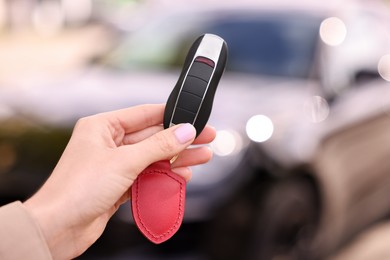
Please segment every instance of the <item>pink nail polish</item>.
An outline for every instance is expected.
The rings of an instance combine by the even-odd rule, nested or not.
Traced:
[[[194,138],[196,134],[196,130],[195,129],[191,124],[187,123],[186,123],[177,128],[174,133],[178,141],[182,144],[186,143]]]

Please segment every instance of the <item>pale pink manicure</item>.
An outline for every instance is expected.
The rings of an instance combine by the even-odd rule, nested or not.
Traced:
[[[178,141],[182,144],[184,144],[188,142],[189,141],[193,140],[196,134],[196,130],[195,129],[191,124],[187,123],[186,123],[177,128],[174,133]]]

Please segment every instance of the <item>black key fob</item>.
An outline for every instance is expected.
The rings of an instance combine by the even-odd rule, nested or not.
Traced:
[[[227,45],[225,41],[218,36],[211,34],[205,34],[197,39],[193,44],[190,49],[185,60],[184,66],[179,78],[167,101],[164,116],[164,129],[180,123],[191,123],[196,129],[198,136],[205,126],[209,118],[212,108],[214,96],[219,82],[225,68],[227,59]]]

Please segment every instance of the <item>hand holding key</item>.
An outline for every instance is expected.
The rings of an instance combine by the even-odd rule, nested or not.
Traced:
[[[191,125],[180,125],[164,130],[162,124],[165,105],[144,105],[126,109],[104,113],[84,118],[78,121],[75,127],[71,138],[62,156],[51,175],[38,192],[24,203],[27,210],[41,229],[53,259],[69,259],[77,257],[99,238],[106,226],[108,221],[121,204],[129,200],[133,183],[140,172],[153,162],[168,159],[176,154],[180,155],[173,166],[172,170],[176,177],[180,176],[187,180],[192,176],[189,166],[207,162],[213,154],[206,146],[193,149],[185,149],[193,142],[197,144],[203,144],[211,142],[215,136],[215,130],[207,126],[199,137],[194,141],[195,131]]]

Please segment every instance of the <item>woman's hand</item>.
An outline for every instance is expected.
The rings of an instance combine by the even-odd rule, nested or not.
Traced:
[[[204,146],[186,149],[191,144],[205,144],[210,142],[214,139],[216,134],[214,129],[207,126],[195,141],[195,128],[189,124],[179,125],[163,130],[162,124],[164,105],[144,105],[126,109],[100,114],[80,119],[75,126],[72,136],[62,156],[50,177],[38,192],[24,203],[27,209],[40,225],[53,257],[57,259],[67,259],[76,257],[82,253],[100,237],[109,219],[116,211],[120,205],[130,199],[130,187],[141,171],[154,162],[171,158],[180,155],[172,165],[172,170],[183,177],[188,181],[191,177],[191,171],[189,166],[204,163],[210,160],[212,156],[210,149]]]

